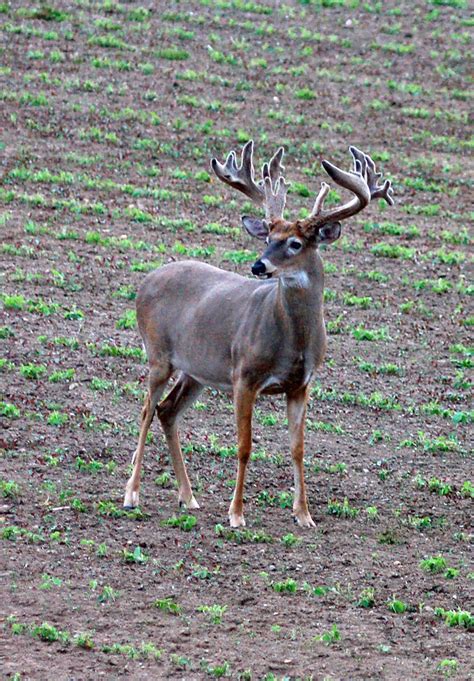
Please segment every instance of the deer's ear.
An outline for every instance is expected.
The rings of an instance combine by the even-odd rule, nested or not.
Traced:
[[[317,237],[317,242],[327,245],[331,244],[339,238],[341,234],[341,222],[325,223],[319,230]]]
[[[269,232],[269,227],[265,220],[249,216],[242,216],[242,222],[246,230],[251,236],[261,240],[265,240],[268,236]]]

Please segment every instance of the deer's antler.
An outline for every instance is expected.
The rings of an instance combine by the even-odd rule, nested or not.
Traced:
[[[284,150],[281,146],[269,161],[262,166],[262,179],[256,182],[253,161],[253,140],[249,140],[242,149],[240,166],[237,165],[235,150],[229,153],[223,165],[215,157],[211,161],[211,166],[218,179],[243,193],[259,205],[263,205],[265,209],[266,219],[270,221],[282,218],[286,202],[286,195],[289,185],[285,180],[282,174],[284,167],[282,163]]]
[[[392,206],[394,202],[392,186],[390,180],[385,180],[382,186],[377,185],[382,174],[376,172],[374,161],[366,154],[352,145],[349,149],[353,158],[353,168],[348,172],[342,170],[325,159],[321,164],[328,174],[337,184],[353,193],[354,197],[344,204],[327,210],[324,209],[324,201],[329,191],[329,185],[323,181],[311,214],[301,223],[304,229],[314,228],[326,222],[341,221],[356,214],[368,205],[371,200],[383,198]]]
[[[360,161],[362,168],[365,161],[365,175],[370,192],[372,200],[383,198],[386,200],[389,205],[394,205],[393,195],[392,197],[393,191],[390,180],[385,180],[382,186],[377,185],[378,180],[382,177],[382,173],[376,171],[375,164],[371,157],[353,146],[351,146],[350,150],[355,160]]]

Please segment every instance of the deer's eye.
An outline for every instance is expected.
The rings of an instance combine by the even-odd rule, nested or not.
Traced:
[[[297,251],[301,249],[302,247],[302,243],[296,240],[293,240],[289,242],[289,247],[293,250]]]

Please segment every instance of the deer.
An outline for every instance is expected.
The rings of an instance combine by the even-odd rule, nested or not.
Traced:
[[[381,198],[393,206],[393,189],[389,179],[379,183],[382,174],[377,172],[372,158],[353,146],[349,147],[353,162],[352,170],[344,171],[326,160],[321,161],[323,168],[335,183],[353,194],[348,201],[329,209],[323,206],[331,186],[323,181],[310,214],[304,219],[289,221],[283,217],[289,185],[283,175],[283,147],[279,148],[269,162],[263,163],[260,179],[256,180],[253,162],[254,141],[250,140],[243,147],[239,165],[235,151],[231,151],[222,165],[215,157],[211,161],[212,170],[220,181],[243,194],[264,210],[265,218],[242,215],[242,223],[249,235],[265,242],[265,250],[251,268],[254,279],[197,261],[178,261],[166,264],[147,275],[140,287],[136,299],[137,322],[149,363],[148,387],[142,411],[138,444],[132,460],[133,470],[126,486],[124,508],[136,508],[139,504],[140,478],[147,434],[155,412],[161,424],[178,484],[178,504],[192,510],[200,508],[193,493],[180,445],[178,420],[206,386],[232,394],[238,445],[236,482],[228,513],[231,528],[245,527],[243,508],[245,478],[252,445],[252,413],[258,395],[286,395],[288,427],[294,478],[293,518],[303,528],[315,527],[308,505],[304,476],[304,428],[311,382],[324,357],[327,343],[323,311],[324,272],[318,246],[332,244],[341,236],[341,222],[359,213],[373,201]],[[178,376],[165,399],[160,400],[173,374]]]

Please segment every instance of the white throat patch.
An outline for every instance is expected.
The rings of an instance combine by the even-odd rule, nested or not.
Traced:
[[[283,285],[288,287],[305,288],[309,288],[310,281],[308,275],[303,269],[302,271],[293,272],[285,274],[280,277]]]

